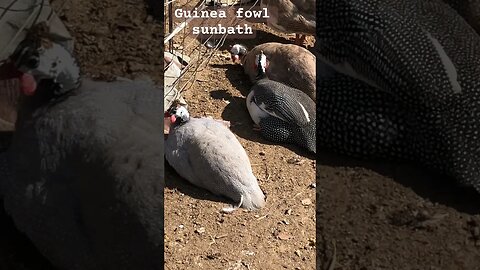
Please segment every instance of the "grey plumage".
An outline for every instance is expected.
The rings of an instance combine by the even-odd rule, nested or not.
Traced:
[[[7,133],[3,132],[0,132],[0,200],[3,200],[4,189],[5,189],[4,185],[9,182],[12,175],[12,172],[8,150],[10,146],[11,142],[11,132]]]
[[[246,101],[248,110],[254,122],[259,125],[263,136],[268,140],[275,142],[296,144],[312,152],[316,153],[316,117],[315,102],[303,92],[299,90],[266,78],[259,65],[260,78],[255,83],[252,87]]]
[[[259,186],[256,178],[253,174],[249,159],[244,149],[233,133],[223,124],[213,119],[207,118],[191,118],[186,122],[173,128],[165,142],[165,156],[170,165],[184,178],[193,184],[206,189],[217,195],[221,195],[231,199],[237,203],[242,200],[242,207],[252,210],[262,208],[265,203],[264,195]]]
[[[53,83],[48,79],[41,82],[34,96],[24,98],[20,101],[16,128],[11,149],[11,165],[13,176],[5,185],[4,196],[5,208],[12,217],[17,228],[28,236],[42,254],[57,267],[63,269],[163,269],[163,139],[161,138],[162,90],[150,84],[132,81],[99,82],[83,79],[79,88],[58,90],[63,82]],[[40,57],[40,61],[50,61]]]
[[[341,78],[342,82],[326,79],[320,88],[319,107],[319,139],[323,144],[346,153],[364,157],[375,156],[395,158],[407,158],[454,177],[460,183],[473,186],[480,191],[480,173],[478,135],[480,128],[480,109],[478,105],[480,85],[480,38],[466,22],[446,4],[438,0],[418,1],[405,0],[401,1],[319,1],[319,20],[317,49],[321,59],[351,78]],[[332,117],[342,118],[338,123],[333,123]],[[358,106],[358,114],[353,111],[352,106]],[[351,128],[341,128],[342,124]]]

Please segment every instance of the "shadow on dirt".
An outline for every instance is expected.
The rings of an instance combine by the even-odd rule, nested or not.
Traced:
[[[433,202],[445,205],[453,208],[461,212],[474,215],[480,214],[480,210],[477,205],[480,205],[480,194],[472,188],[464,187],[459,186],[455,181],[448,177],[430,172],[415,166],[411,164],[379,160],[373,161],[368,161],[360,160],[338,155],[325,150],[320,149],[317,159],[317,163],[322,165],[348,167],[361,167],[366,168],[393,179],[397,182],[411,189],[420,196]]]
[[[290,144],[283,144],[271,142],[264,139],[259,131],[253,131],[253,124],[245,104],[245,98],[233,97],[225,90],[215,90],[210,93],[212,98],[217,99],[224,100],[229,103],[222,113],[222,119],[230,122],[232,132],[245,139],[267,145],[281,145],[296,153],[297,155],[306,157],[310,159],[315,159],[315,155],[308,152],[300,147]]]
[[[225,197],[217,196],[210,192],[202,188],[196,186],[192,184],[183,178],[166,162],[165,163],[165,183],[167,188],[171,189],[175,189],[182,193],[187,195],[198,200],[205,200],[215,202],[219,202],[227,204],[233,204],[234,202]]]

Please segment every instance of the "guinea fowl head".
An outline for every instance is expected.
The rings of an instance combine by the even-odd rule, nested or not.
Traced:
[[[231,58],[234,63],[241,62],[241,58],[245,55],[246,55],[248,50],[247,50],[246,46],[240,44],[236,44],[232,46],[230,50],[231,56]]]
[[[26,76],[33,78],[35,85],[41,81],[48,80],[54,83],[56,87],[52,88],[56,96],[77,88],[80,82],[80,72],[75,60],[71,53],[65,48],[50,38],[48,34],[48,26],[45,30],[45,24],[32,27],[24,40],[19,45],[10,58],[17,70],[21,72]]]
[[[177,125],[182,124],[188,121],[189,121],[190,117],[188,110],[183,106],[179,105],[172,108],[169,113],[170,115],[170,121],[172,125]]]

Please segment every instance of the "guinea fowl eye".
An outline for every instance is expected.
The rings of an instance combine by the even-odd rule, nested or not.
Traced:
[[[39,60],[38,57],[34,56],[31,57],[27,60],[26,65],[28,68],[33,69],[37,68],[39,64]]]

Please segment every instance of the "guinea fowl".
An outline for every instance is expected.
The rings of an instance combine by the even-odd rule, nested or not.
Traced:
[[[454,9],[475,29],[478,34],[480,34],[480,1],[478,0],[472,0],[468,1],[462,0],[442,0],[448,4]]]
[[[302,47],[290,44],[283,44],[274,42],[270,42],[256,46],[249,52],[244,45],[238,44],[233,45],[230,51],[231,53],[232,61],[241,63],[245,72],[253,83],[257,78],[258,72],[255,61],[257,55],[262,51],[268,56],[266,70],[265,72],[269,79],[280,82],[287,85],[300,90],[307,94],[312,100],[316,101],[316,78],[315,74],[316,66],[316,60],[314,55],[309,51]]]
[[[319,1],[319,15],[318,42],[318,53],[330,65],[340,72],[361,81],[360,85],[355,81],[325,83],[321,89],[333,89],[318,92],[333,97],[319,96],[319,102],[323,102],[319,129],[320,139],[336,149],[349,154],[368,157],[372,154],[371,145],[376,144],[376,153],[393,158],[406,158],[448,175],[465,185],[473,186],[480,192],[480,166],[478,137],[480,109],[478,105],[480,86],[480,37],[450,6],[438,0],[424,1],[369,1],[357,0],[347,1]],[[362,118],[352,113],[350,103],[361,104],[362,110],[371,110],[371,116]],[[362,136],[353,129],[341,129],[340,126],[358,126],[360,121],[364,127]],[[365,130],[375,131],[377,141],[370,140]],[[338,115],[343,115],[343,123],[331,124],[338,119]],[[329,121],[331,126],[320,124]],[[385,141],[391,142],[384,146]]]
[[[165,144],[165,155],[168,162],[177,172],[181,176],[193,184],[206,189],[215,194],[224,196],[238,203],[238,207],[254,210],[262,208],[265,204],[265,197],[258,184],[257,179],[253,174],[250,162],[246,152],[235,136],[224,123],[210,118],[191,118],[185,107],[178,106],[172,108],[169,114],[171,124],[171,128]]]
[[[301,45],[305,42],[306,35],[315,35],[316,23],[315,4],[316,0],[261,0],[261,8],[267,8],[269,17],[267,20],[267,25],[278,31],[286,33],[295,33],[296,36],[294,44]]]
[[[10,154],[13,179],[5,184],[5,208],[12,217],[18,229],[25,233],[44,256],[60,269],[163,269],[163,169],[163,141],[161,137],[162,90],[147,82],[131,81],[98,82],[79,77],[78,69],[72,55],[60,45],[42,36],[32,35],[19,45],[13,60],[21,71],[34,75],[39,84],[33,96],[21,98],[15,132]]]
[[[316,153],[316,115],[315,102],[303,92],[299,90],[278,82],[268,79],[265,73],[266,63],[267,63],[266,56],[262,51],[257,57],[256,61],[258,70],[257,80],[250,90],[246,100],[246,105],[250,115],[257,128],[259,128],[264,138],[272,142],[287,143],[293,143],[310,151]]]

